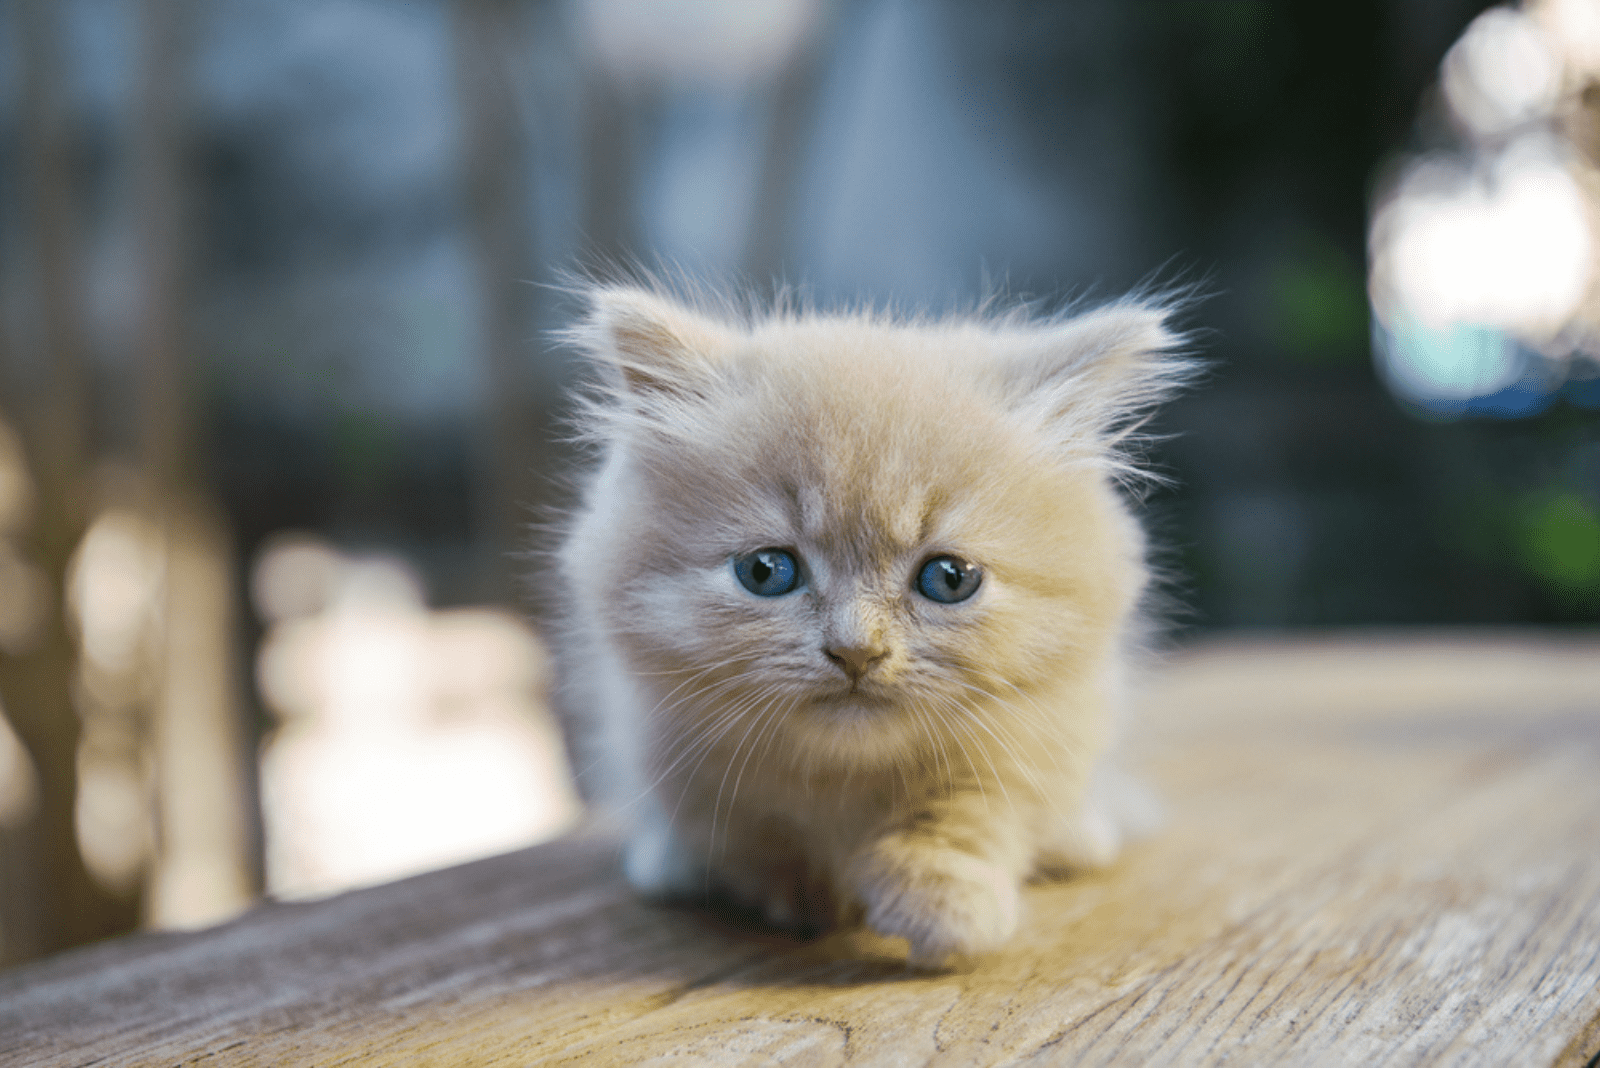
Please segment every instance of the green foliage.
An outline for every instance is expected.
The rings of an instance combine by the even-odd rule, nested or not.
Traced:
[[[1571,608],[1600,606],[1600,517],[1593,503],[1570,491],[1534,498],[1524,505],[1519,532],[1519,556],[1523,565],[1551,595]]]
[[[1365,362],[1368,357],[1368,310],[1363,269],[1338,249],[1322,240],[1303,240],[1293,256],[1279,263],[1270,276],[1269,283],[1276,339],[1284,354],[1305,362],[1326,363]]]

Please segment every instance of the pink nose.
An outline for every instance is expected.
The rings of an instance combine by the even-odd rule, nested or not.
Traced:
[[[833,645],[824,648],[824,652],[853,682],[857,681],[870,669],[873,664],[883,659],[887,654],[887,650],[876,645],[853,646]]]

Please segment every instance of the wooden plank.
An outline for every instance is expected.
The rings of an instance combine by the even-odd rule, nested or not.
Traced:
[[[613,841],[591,835],[312,904],[267,906],[212,932],[122,939],[0,975],[0,1062],[7,1064],[707,1064],[1314,1064],[1587,1065],[1600,1049],[1600,641],[1593,638],[1378,639],[1214,645],[1179,656],[1158,676],[1131,751],[1169,800],[1168,826],[1106,873],[1029,890],[1026,930],[1013,948],[962,972],[908,973],[892,943],[855,931],[805,945],[699,911],[655,909],[635,901],[616,878]]]

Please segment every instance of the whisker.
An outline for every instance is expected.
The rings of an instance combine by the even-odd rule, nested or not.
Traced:
[[[709,839],[710,846],[714,849],[717,838],[717,828],[721,811],[722,798],[727,786],[729,775],[733,773],[733,763],[744,749],[746,742],[750,741],[753,728],[760,727],[764,734],[765,726],[775,706],[768,704],[763,704],[754,724],[747,728],[738,741],[725,769],[714,801]],[[763,691],[763,697],[768,696],[773,690]],[[731,809],[729,816],[731,821]]]
[[[647,758],[649,765],[671,758],[667,765],[656,770],[649,782],[644,785],[637,794],[624,805],[625,809],[639,803],[662,785],[666,780],[683,762],[704,749],[699,744],[721,731],[725,731],[738,716],[738,705],[730,709],[724,709],[707,721],[697,725],[694,731],[678,737],[656,758]]]
[[[995,740],[1017,769],[1024,775],[1036,796],[1043,796],[1047,792],[1039,777],[1038,768],[1026,754],[1025,749],[1000,719],[996,718],[992,723],[984,718],[981,707],[973,709],[968,722],[982,730]]]
[[[1002,707],[1008,711],[1017,725],[1026,730],[1042,747],[1058,774],[1065,773],[1057,756],[1057,749],[1066,741],[1060,728],[1030,696],[1008,680],[1004,680],[1032,709],[1025,709],[1009,700],[982,688],[968,680],[962,679],[961,683],[969,690],[982,696],[988,702]],[[997,728],[1005,729],[997,718],[994,723]],[[1007,734],[1016,742],[1015,737],[1007,729]]]
[[[760,691],[747,697],[725,712],[720,720],[721,728],[709,743],[701,747],[697,758],[686,776],[673,810],[671,818],[674,822],[692,786],[695,775],[722,742],[733,730],[737,723],[760,704],[763,696]]]
[[[776,728],[793,704],[792,698],[789,703],[781,706],[775,704],[769,707],[770,715],[766,716],[755,741],[741,764],[733,785],[729,800],[728,813],[724,831],[724,855],[726,850],[726,837],[730,830],[735,806],[744,774],[751,757],[755,755],[757,746],[770,727]],[[763,753],[779,732],[774,728],[763,749]]]
[[[954,798],[956,791],[955,770],[941,732],[935,728],[932,713],[923,707],[920,701],[914,701],[909,706],[916,714],[932,744],[931,748],[934,756],[936,774],[942,757],[947,783],[947,799]]]
[[[976,766],[969,751],[959,735],[952,729],[961,725],[959,721],[945,715],[937,698],[935,703],[929,706],[929,710],[938,718],[939,722],[951,729],[951,738],[960,749],[968,766],[976,770]],[[973,779],[978,788],[986,814],[989,810],[987,795],[982,776],[974,774]],[[991,760],[990,767],[994,772],[996,781],[1004,792],[1004,784],[999,781],[1000,777]],[[974,735],[973,741],[982,751],[982,747]]]
[[[747,695],[735,701],[731,706],[720,709],[706,720],[702,721],[676,738],[662,755],[661,760],[678,753],[675,760],[663,771],[663,775],[668,773],[690,754],[706,739],[717,732],[719,725],[735,710],[740,708],[749,701],[759,699],[759,695],[754,697]]]
[[[1015,804],[1006,786],[1004,777],[1000,774],[987,747],[977,735],[974,726],[982,730],[999,745],[1001,750],[1027,779],[1036,796],[1044,792],[1030,761],[1026,760],[1013,744],[995,732],[983,719],[979,710],[968,706],[956,703],[952,698],[944,697],[954,716],[956,724],[969,734],[987,762],[1008,804],[1015,812]]]

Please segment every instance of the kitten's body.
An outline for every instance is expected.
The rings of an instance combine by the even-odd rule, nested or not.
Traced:
[[[564,653],[568,699],[595,719],[611,797],[636,817],[625,868],[635,886],[658,895],[702,893],[709,882],[781,923],[817,926],[860,913],[879,932],[908,937],[913,961],[994,949],[1016,929],[1019,883],[1031,875],[1103,863],[1117,852],[1122,830],[1090,791],[1112,730],[1129,633],[1146,579],[1143,536],[1112,481],[1125,464],[1114,439],[1182,375],[1159,310],[1127,302],[1074,319],[1029,323],[1018,316],[907,324],[880,317],[775,314],[745,322],[707,316],[640,289],[596,288],[590,317],[573,335],[609,376],[586,427],[605,452],[559,558],[571,594]],[[772,546],[797,564],[795,589],[757,596],[734,564]],[[976,593],[946,604],[919,586],[919,571],[942,559],[982,569]]]

